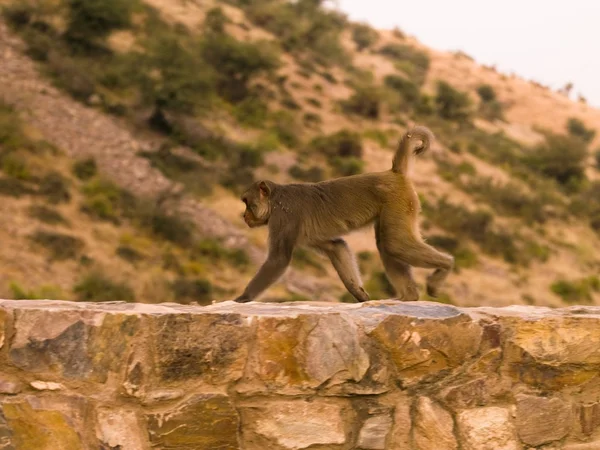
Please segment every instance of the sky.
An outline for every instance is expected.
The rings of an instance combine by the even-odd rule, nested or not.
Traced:
[[[473,0],[413,0],[409,2],[398,0],[336,0],[337,6],[353,20],[366,22],[377,28],[398,28],[430,47],[439,50],[461,50],[475,59],[478,63],[496,66],[499,71],[537,81],[554,89],[561,88],[571,81],[574,85],[571,97],[575,99],[580,92],[592,106],[600,107],[600,0],[572,0],[568,1],[546,0],[509,0],[497,1]]]

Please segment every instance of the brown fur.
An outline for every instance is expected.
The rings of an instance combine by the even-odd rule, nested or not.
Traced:
[[[297,245],[307,245],[321,250],[329,257],[348,291],[359,301],[369,300],[368,294],[364,291],[355,260],[346,243],[340,236],[374,222],[377,246],[388,277],[394,287],[399,298],[405,300],[418,300],[418,293],[411,272],[411,266],[431,268],[436,270],[427,278],[427,292],[434,297],[452,267],[453,258],[424,243],[419,232],[417,219],[420,209],[419,200],[407,171],[411,155],[426,152],[434,136],[427,128],[418,126],[403,135],[400,141],[390,171],[362,174],[315,183],[281,185],[268,181],[255,182],[241,197],[247,207],[243,217],[250,227],[269,225],[269,256],[237,301],[242,302],[251,301],[281,276],[289,264],[293,249]],[[411,144],[417,139],[422,142],[413,149]]]

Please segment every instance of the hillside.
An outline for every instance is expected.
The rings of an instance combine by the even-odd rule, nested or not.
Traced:
[[[31,3],[0,0],[3,11],[0,27],[0,183],[1,207],[0,296],[6,298],[40,298],[196,302],[229,300],[241,290],[265,255],[266,229],[248,230],[241,219],[240,190],[255,179],[314,181],[347,174],[388,169],[398,137],[413,123],[428,125],[438,137],[434,150],[417,161],[411,171],[423,204],[422,230],[429,243],[456,255],[457,265],[440,300],[462,306],[522,303],[553,306],[600,302],[600,141],[600,110],[534,83],[481,66],[467,56],[430,50],[399,30],[377,30],[347,20],[342,14],[324,8],[318,0],[284,1],[45,0]],[[343,287],[324,257],[305,249],[296,251],[292,270],[265,295],[265,300],[298,299],[347,300]],[[358,256],[367,289],[375,299],[393,296],[378,259],[371,228],[350,235],[348,241]],[[423,282],[426,271],[418,269],[418,281]]]

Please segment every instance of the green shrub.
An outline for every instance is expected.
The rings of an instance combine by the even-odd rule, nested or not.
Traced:
[[[363,148],[361,136],[357,133],[345,129],[330,135],[317,137],[311,141],[310,145],[317,153],[322,154],[328,157],[352,157],[361,158],[363,153]]]
[[[50,203],[55,204],[66,202],[69,202],[71,198],[71,194],[70,194],[67,180],[59,172],[50,172],[43,177],[40,181],[38,193],[46,198]]]
[[[378,119],[381,111],[381,93],[378,88],[371,86],[357,88],[354,93],[349,99],[342,102],[342,107],[345,112],[359,115],[360,116],[371,119]]]
[[[302,0],[295,2],[280,2],[266,1],[250,2],[244,6],[247,17],[257,25],[265,28],[277,36],[285,50],[298,53],[311,52],[314,59],[323,64],[344,64],[348,58],[339,40],[339,36],[347,22],[343,15],[333,10],[324,8],[321,1],[307,0]]]
[[[207,305],[211,304],[213,291],[213,287],[209,280],[201,278],[195,278],[191,279],[187,278],[177,278],[171,285],[173,291],[177,302],[186,304],[192,302],[196,302],[201,305]]]
[[[74,39],[90,40],[90,39],[107,36],[111,31],[126,28],[131,25],[131,16],[136,2],[131,0],[68,0],[67,35]]]
[[[95,160],[92,158],[86,158],[88,159],[79,160],[74,163],[72,170],[74,175],[81,180],[86,181],[93,177],[97,174],[97,166]]]
[[[596,130],[592,129],[588,129],[585,125],[580,119],[574,118],[569,118],[567,122],[567,128],[569,135],[580,138],[586,143],[591,142],[594,138],[596,134]]]
[[[219,34],[225,33],[225,26],[229,21],[228,17],[224,13],[221,7],[214,7],[207,11],[205,18],[204,25],[207,31]]]
[[[321,167],[317,166],[312,166],[306,169],[296,164],[289,169],[288,173],[293,177],[299,180],[310,182],[317,182],[322,181],[325,177],[324,171]]]
[[[364,163],[361,159],[353,157],[335,157],[330,160],[331,167],[333,167],[337,175],[342,176],[347,176],[359,174],[363,172]]]
[[[385,148],[389,145],[388,139],[388,135],[385,131],[378,129],[375,128],[364,131],[363,136],[367,139],[369,139],[378,143],[381,147]]]
[[[125,245],[120,245],[116,250],[116,255],[128,262],[134,264],[144,259],[144,255],[139,252],[135,249],[129,246]]]
[[[36,230],[30,237],[31,240],[37,244],[46,248],[49,252],[52,260],[61,260],[74,259],[84,247],[84,243],[81,239],[61,233],[55,232],[50,232],[42,230]]]
[[[135,210],[136,206],[135,198],[129,193],[120,188],[110,181],[102,179],[93,179],[85,184],[82,189],[85,198],[81,208],[83,212],[96,219],[103,220],[118,224],[126,212]]]
[[[531,152],[523,158],[524,163],[528,165],[530,169],[543,175],[555,179],[561,186],[570,191],[574,191],[578,190],[582,182],[586,179],[585,170],[585,160],[587,157],[587,150],[583,142],[579,139],[574,139],[570,137],[561,135],[547,134],[545,142],[539,145]]]
[[[205,40],[202,47],[202,54],[205,61],[216,69],[217,90],[220,95],[231,102],[239,102],[249,95],[249,84],[252,79],[262,74],[272,73],[279,65],[279,57],[270,42],[243,42],[227,35],[208,35]]]
[[[379,35],[377,31],[368,25],[360,23],[354,25],[352,29],[352,38],[357,46],[357,50],[360,51],[373,46],[379,39]]]
[[[308,98],[307,97],[306,102],[315,107],[320,108],[322,107],[322,102],[315,98]]]
[[[24,288],[18,283],[13,281],[9,283],[9,288],[11,291],[13,299],[59,299],[64,298],[60,287],[53,285],[43,285],[36,289],[28,289]]]
[[[394,43],[386,45],[379,50],[379,53],[395,61],[399,68],[403,69],[403,71],[413,78],[417,83],[421,84],[424,80],[430,65],[430,58],[425,52],[408,45]]]
[[[135,299],[135,295],[132,289],[124,282],[115,282],[99,271],[92,271],[86,275],[74,286],[73,291],[76,295],[77,301],[90,301],[94,302],[117,301],[122,301],[133,302]]]
[[[31,144],[31,143],[23,131],[22,124],[15,110],[9,105],[0,100],[0,144],[4,152],[6,153],[24,148],[28,148]]]
[[[250,264],[250,260],[247,253],[242,249],[229,249],[223,246],[221,242],[215,239],[210,239],[206,238],[194,244],[193,248],[191,250],[191,257],[195,260],[209,260],[212,264],[220,261],[228,263],[237,268],[243,269],[248,267]]]
[[[140,155],[148,159],[154,167],[161,171],[167,177],[181,183],[191,192],[203,196],[212,193],[212,185],[216,179],[216,175],[206,170],[200,163],[193,159],[179,154],[175,154],[170,146],[162,146],[158,151],[148,152],[141,152]]]
[[[211,105],[214,96],[216,76],[212,67],[204,62],[197,56],[196,52],[183,44],[178,36],[172,33],[157,33],[151,35],[144,44],[145,52],[140,56],[138,77],[143,103],[159,109],[154,113],[155,117],[160,110],[164,109],[187,114],[193,113],[199,109],[203,109]]]
[[[496,92],[495,91],[491,85],[487,84],[482,84],[477,88],[477,92],[480,98],[483,103],[489,103],[497,100]]]
[[[466,184],[465,189],[478,199],[486,202],[501,214],[523,218],[529,223],[544,223],[547,219],[544,207],[544,202],[535,196],[528,193],[518,184],[513,182],[509,182],[504,184],[495,182],[489,178],[478,178]]]
[[[19,198],[24,195],[29,195],[36,194],[36,191],[23,181],[13,178],[8,177],[0,178],[0,195],[12,197]]]
[[[251,95],[240,101],[236,106],[234,110],[234,114],[239,123],[252,127],[260,128],[264,126],[268,116],[268,105],[257,96]]]
[[[298,138],[296,128],[296,121],[293,115],[286,111],[277,111],[271,115],[272,124],[271,129],[273,130],[280,142],[288,147],[293,148],[298,145]]]
[[[468,119],[470,114],[470,101],[467,94],[454,89],[451,85],[443,81],[439,81],[437,87],[437,94],[435,100],[437,112],[443,119],[455,121],[464,121]]]
[[[322,123],[322,119],[320,115],[315,113],[309,112],[303,114],[303,118],[302,119],[305,126],[310,127],[317,127],[321,125]]]
[[[391,89],[399,94],[404,102],[410,106],[416,106],[421,99],[419,87],[413,82],[399,75],[387,75],[384,79],[385,86]]]
[[[178,216],[173,215],[169,215],[157,209],[154,209],[144,214],[142,225],[146,227],[151,233],[157,237],[168,241],[185,248],[189,247],[193,242],[193,233],[194,227],[192,223]]]
[[[59,212],[54,209],[48,207],[43,205],[31,205],[28,209],[29,216],[34,218],[44,223],[51,225],[68,225],[69,223]]]
[[[578,280],[571,280],[559,279],[550,286],[550,290],[562,298],[564,302],[571,304],[578,303],[592,303],[592,291],[600,292],[600,280],[596,275]]]

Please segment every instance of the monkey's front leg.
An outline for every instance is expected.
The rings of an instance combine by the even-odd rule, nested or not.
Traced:
[[[284,247],[280,246],[270,250],[268,257],[252,280],[249,283],[242,294],[233,301],[243,303],[251,301],[281,277],[287,268],[291,260],[292,254],[292,249],[287,246]]]
[[[370,300],[368,293],[364,290],[356,262],[345,240],[339,238],[319,243],[314,246],[320,249],[327,254],[334,267],[343,283],[349,292],[355,297],[358,302],[364,302]]]

